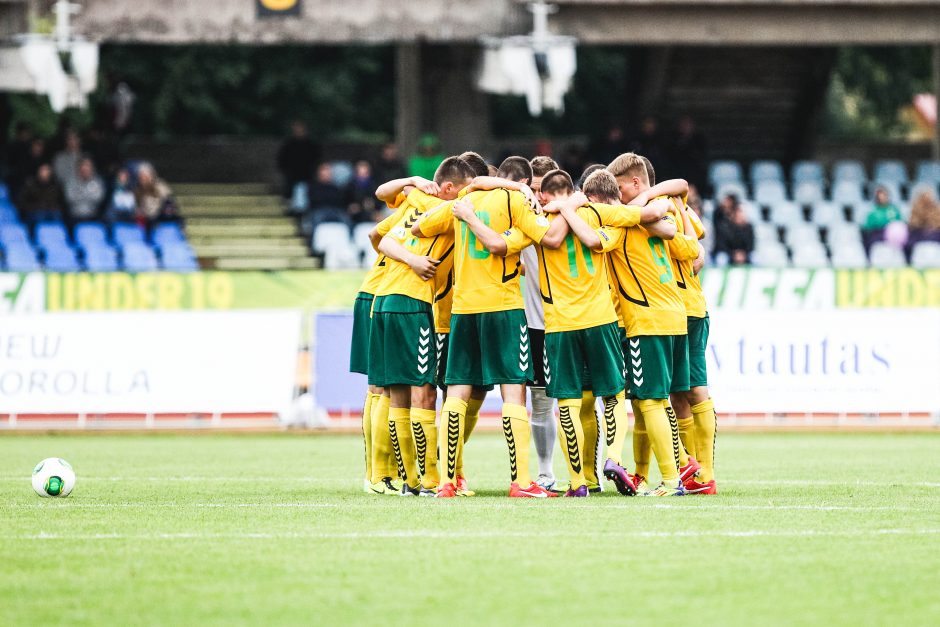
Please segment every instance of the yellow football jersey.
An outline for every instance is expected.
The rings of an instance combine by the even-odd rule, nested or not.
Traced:
[[[604,250],[594,251],[582,243],[573,232],[569,232],[562,247],[553,250],[538,246],[540,292],[544,305],[546,333],[584,329],[617,321],[617,315],[610,297]],[[605,249],[609,249],[622,234],[623,227],[638,225],[640,218],[640,208],[597,204],[589,204],[577,209],[577,215],[597,232]],[[517,229],[510,229],[503,236],[511,253],[521,249],[528,244],[528,238]]]
[[[674,239],[668,242],[676,278],[676,283],[681,293],[687,316],[702,317],[706,316],[706,305],[699,278],[693,271],[693,262],[697,257],[699,248],[697,234],[685,234],[683,221],[676,217],[677,233]],[[670,198],[676,208],[677,212],[682,210],[682,199],[675,197]],[[694,212],[689,209],[688,213],[691,223]],[[695,220],[699,221],[696,215]]]
[[[625,229],[615,243],[615,247],[608,255],[615,286],[628,336],[683,335],[687,333],[686,310],[675,277],[667,244],[661,238],[652,236],[641,225]],[[675,223],[675,217],[668,213],[663,219]]]
[[[408,264],[389,258],[386,262],[386,268],[380,284],[375,293],[376,297],[394,294],[403,295],[432,304],[437,291],[437,281],[433,278],[427,281],[420,278]],[[395,239],[413,254],[441,260],[442,264],[452,256],[453,246],[452,236],[416,237],[410,233],[414,220],[401,220],[386,236]],[[452,203],[415,189],[408,196],[406,204],[414,209],[418,217],[435,208],[450,215]],[[450,270],[446,265],[443,269],[445,274]]]
[[[379,235],[383,237],[388,234],[395,225],[406,217],[411,212],[412,208],[407,206],[402,206],[406,199],[404,193],[399,193],[393,202],[388,204],[391,209],[395,209],[394,213],[387,217],[377,224],[376,228]],[[380,253],[367,274],[359,290],[360,292],[374,295],[382,280],[386,265],[386,257]]]
[[[436,211],[421,220],[421,234],[431,237],[449,232],[454,233],[454,280],[452,312],[462,314],[501,311],[524,308],[519,282],[519,252],[500,257],[493,255],[483,246],[465,223],[454,218],[450,212]],[[482,222],[498,233],[515,227],[531,241],[539,242],[549,227],[549,220],[544,216],[536,215],[528,208],[524,194],[502,188],[493,190],[472,192],[464,196],[473,203],[475,212]]]

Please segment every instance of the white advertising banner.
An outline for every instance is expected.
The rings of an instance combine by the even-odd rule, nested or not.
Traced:
[[[216,312],[121,312],[9,315],[0,317],[0,413],[149,413],[232,412],[245,413],[282,412],[291,405],[301,327],[301,312],[290,310],[256,310]]]
[[[940,412],[940,310],[934,309],[894,310],[865,310],[765,312],[721,311],[712,316],[707,359],[710,388],[719,412],[742,413],[789,412],[844,413],[889,412]]]

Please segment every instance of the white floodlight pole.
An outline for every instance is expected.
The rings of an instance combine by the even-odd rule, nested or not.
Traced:
[[[60,52],[64,52],[69,50],[69,42],[71,38],[71,15],[76,14],[80,11],[81,6],[77,4],[71,3],[67,0],[57,0],[54,8],[56,17],[55,38],[57,47]]]
[[[533,15],[533,30],[531,34],[534,47],[538,52],[545,52],[548,47],[548,41],[551,36],[548,27],[548,16],[558,11],[558,7],[554,5],[549,4],[543,0],[538,0],[527,5],[528,9]]]

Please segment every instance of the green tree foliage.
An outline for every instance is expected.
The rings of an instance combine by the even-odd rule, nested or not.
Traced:
[[[908,127],[898,114],[901,109],[910,104],[914,94],[931,91],[931,48],[922,47],[863,47],[843,48],[839,50],[827,99],[826,121],[823,132],[830,136],[850,138],[898,138],[905,134]]]
[[[281,135],[291,119],[298,118],[306,120],[313,134],[323,137],[389,136],[393,131],[394,110],[392,53],[385,47],[349,47],[345,48],[286,46],[259,47],[245,46],[175,46],[109,45],[102,48],[101,75],[124,79],[136,93],[134,131],[156,136],[229,134],[250,135]]]

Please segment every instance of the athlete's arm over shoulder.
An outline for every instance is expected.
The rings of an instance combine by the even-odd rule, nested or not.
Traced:
[[[382,238],[378,246],[379,252],[390,258],[406,264],[420,277],[426,281],[433,277],[440,261],[424,256],[416,255],[407,250],[396,238],[394,235],[388,235]]]
[[[473,232],[479,242],[492,254],[499,256],[506,256],[508,249],[506,242],[499,234],[482,222],[475,212],[473,203],[468,199],[460,199],[453,204],[453,215],[460,220],[467,224],[468,228]]]
[[[603,244],[600,236],[577,212],[566,205],[561,210],[561,217],[567,222],[570,229],[583,244],[589,248],[596,251],[601,249]]]
[[[667,214],[672,205],[672,201],[668,198],[658,198],[640,208],[640,222],[645,225],[659,221]]]
[[[644,224],[643,226],[651,236],[659,237],[664,240],[670,240],[675,237],[677,230],[675,219],[671,214],[667,214],[658,221],[648,224]]]
[[[645,205],[652,199],[662,196],[672,196],[685,197],[688,195],[689,187],[688,182],[684,179],[670,179],[658,183],[641,193],[631,201],[631,204],[641,205]]]
[[[377,188],[374,195],[380,200],[387,203],[394,201],[397,195],[403,192],[408,188],[416,188],[428,194],[435,195],[440,192],[440,188],[435,182],[416,176],[395,179],[384,183]]]

